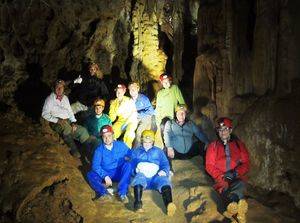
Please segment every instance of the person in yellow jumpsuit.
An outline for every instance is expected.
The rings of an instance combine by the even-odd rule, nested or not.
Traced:
[[[118,139],[125,130],[123,140],[128,147],[132,149],[132,145],[134,138],[135,140],[135,131],[137,127],[138,121],[137,116],[137,112],[136,108],[135,103],[132,99],[126,96],[125,97],[126,90],[126,86],[122,84],[118,84],[116,90],[115,88],[116,94],[116,99],[112,100],[109,111],[109,117],[113,123],[112,127],[114,132],[115,138],[116,139]]]

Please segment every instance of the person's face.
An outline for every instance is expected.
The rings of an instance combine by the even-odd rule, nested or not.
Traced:
[[[170,80],[169,79],[165,79],[162,81],[162,85],[164,89],[166,89],[170,88],[171,84]]]
[[[117,88],[116,92],[116,96],[118,99],[122,99],[126,91],[125,89],[121,88]]]
[[[220,139],[224,141],[224,140],[228,140],[230,137],[230,135],[232,131],[233,130],[227,127],[223,127],[221,128],[220,128],[216,131],[218,131],[218,136],[219,134]]]
[[[151,149],[153,147],[153,143],[155,142],[152,141],[143,141],[142,144],[144,149],[147,150]]]
[[[113,141],[113,133],[109,132],[105,133],[102,135],[102,137],[104,144],[109,146],[112,145]]]
[[[89,69],[90,75],[93,76],[95,75],[97,71],[97,67],[95,66],[90,66]]]
[[[101,115],[104,109],[104,107],[100,105],[96,105],[98,106],[95,106],[95,114],[97,115]]]
[[[131,96],[131,97],[136,98],[138,96],[139,90],[139,86],[138,88],[137,84],[131,84],[129,87],[129,92]]]
[[[185,120],[186,116],[186,112],[184,110],[180,110],[176,112],[176,117],[179,122],[183,122]]]
[[[55,90],[55,94],[58,96],[62,96],[64,93],[64,85],[62,84],[57,84]]]

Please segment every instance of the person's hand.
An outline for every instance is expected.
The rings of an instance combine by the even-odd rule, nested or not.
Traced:
[[[234,170],[229,170],[231,171],[227,171],[224,175],[224,179],[228,181],[233,181],[237,176],[237,172]]]
[[[82,78],[80,74],[74,81],[73,83],[75,84],[76,83],[81,84],[83,79]]]
[[[63,125],[67,122],[66,121],[65,119],[61,119],[59,118],[57,122],[57,124],[62,125]]]
[[[72,130],[73,134],[77,129],[77,125],[74,123],[71,124]]]
[[[108,187],[112,186],[112,181],[110,177],[108,176],[107,176],[104,178],[106,187]]]
[[[162,170],[161,169],[158,173],[159,176],[167,176],[166,172]]]
[[[173,159],[175,155],[174,149],[171,147],[167,147],[167,155],[168,157]]]

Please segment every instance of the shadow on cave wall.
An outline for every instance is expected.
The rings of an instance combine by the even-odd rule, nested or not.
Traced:
[[[26,65],[26,70],[29,76],[29,78],[20,84],[18,88],[15,93],[14,98],[16,103],[19,110],[23,111],[26,116],[31,118],[34,122],[38,122],[40,118],[44,101],[48,94],[50,94],[51,90],[48,85],[41,81],[43,70],[40,64],[35,63],[31,63]]]

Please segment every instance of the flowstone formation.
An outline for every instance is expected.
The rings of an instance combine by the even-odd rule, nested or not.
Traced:
[[[134,81],[136,80],[143,84],[147,82],[152,79],[157,80],[160,75],[165,72],[167,57],[163,51],[159,47],[159,32],[158,21],[155,8],[155,1],[139,0],[135,3],[135,5],[132,16],[132,26],[134,39],[133,48],[133,61],[130,75]]]

